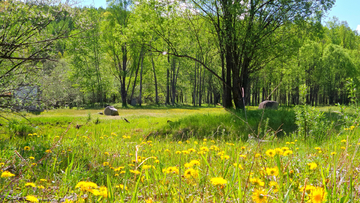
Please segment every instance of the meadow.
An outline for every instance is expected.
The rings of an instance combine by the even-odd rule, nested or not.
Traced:
[[[1,170],[0,187],[0,200],[6,202],[257,202],[360,202],[360,190],[359,175],[360,169],[359,150],[360,146],[357,111],[353,109],[335,108],[299,109],[259,110],[249,107],[246,118],[243,111],[231,112],[219,107],[209,108],[167,108],[119,109],[120,116],[110,117],[98,114],[100,109],[84,110],[62,109],[43,112],[39,115],[26,115],[31,125],[23,120],[14,120],[0,128],[0,166]]]

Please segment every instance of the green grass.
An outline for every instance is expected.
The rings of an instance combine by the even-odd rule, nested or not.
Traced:
[[[264,112],[251,108],[247,110],[248,126],[240,120],[245,119],[243,111],[231,113],[219,108],[203,108],[119,109],[120,116],[110,117],[97,114],[101,110],[54,110],[35,115],[29,115],[35,134],[29,136],[25,139],[18,136],[9,136],[10,130],[5,126],[0,128],[7,135],[0,138],[0,170],[12,172],[14,177],[0,178],[0,192],[2,201],[14,201],[31,194],[44,201],[66,198],[70,201],[87,202],[144,202],[151,199],[156,202],[252,202],[254,195],[265,195],[269,202],[311,202],[311,195],[321,189],[303,192],[299,189],[306,184],[325,190],[327,202],[356,202],[360,200],[357,190],[359,186],[357,167],[360,163],[358,159],[359,130],[355,122],[352,130],[344,130],[345,123],[339,122],[337,130],[330,129],[328,139],[318,142],[307,140],[293,132],[297,129],[295,123],[295,114],[291,108],[281,108],[277,111],[268,110]],[[105,186],[107,191],[103,194],[104,188],[78,188],[74,187],[81,181],[95,182],[98,186]],[[191,160],[199,160],[200,166],[190,167],[196,171],[191,178],[185,173]],[[216,185],[211,179],[219,176],[226,180],[226,185]],[[268,175],[266,169],[276,168],[280,171],[276,176]],[[280,153],[272,157],[267,155],[268,149],[275,149]],[[325,117],[336,121],[342,117],[329,115]],[[317,167],[313,170],[309,169],[308,163],[316,163]],[[265,186],[255,185],[253,180],[261,180]],[[38,188],[25,187],[28,182],[34,183]],[[170,167],[176,167],[173,173],[166,173]],[[232,164],[241,164],[242,170]],[[276,181],[277,187],[269,186]],[[284,156],[285,151],[292,154]],[[23,120],[22,125],[29,125]],[[125,122],[123,118],[127,119],[130,123]]]

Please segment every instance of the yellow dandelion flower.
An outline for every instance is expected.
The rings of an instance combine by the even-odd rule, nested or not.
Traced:
[[[247,148],[244,146],[240,148],[242,149],[240,150],[245,150]]]
[[[215,178],[211,178],[210,181],[212,185],[217,186],[217,185],[224,186],[226,183],[227,185],[227,180],[226,180],[221,177],[213,177]]]
[[[345,150],[347,148],[345,147],[341,147],[341,149]]]
[[[154,168],[154,166],[150,165],[144,165],[143,164],[142,169],[146,170],[149,169]]]
[[[276,153],[276,154],[281,155],[283,155],[283,150],[281,148],[277,148],[275,149]]]
[[[283,155],[283,156],[287,156],[293,154],[293,151],[292,150],[288,150],[284,152]]]
[[[291,142],[292,145],[296,144],[294,143],[296,142]]]
[[[255,156],[255,158],[257,158],[261,156],[261,154],[260,153],[256,153]]]
[[[278,183],[274,181],[270,181],[269,186],[271,187],[273,192],[276,193],[278,192],[279,187]]]
[[[3,173],[2,171],[1,178],[6,178],[15,176],[15,174],[12,174],[12,173],[8,171],[4,171]]]
[[[201,147],[200,150],[204,152],[208,152],[209,150],[209,148],[205,147]]]
[[[316,147],[313,149],[317,150],[321,150],[321,148],[320,147]]]
[[[275,168],[266,168],[267,175],[272,176],[278,176],[279,175],[279,171],[277,167],[273,167]]]
[[[109,162],[103,162],[103,166],[109,166],[110,165]]]
[[[190,152],[186,150],[184,150],[180,153],[187,155],[191,153]]]
[[[123,184],[118,184],[120,185],[116,185],[116,188],[119,188],[123,190],[128,190],[126,186],[125,185],[125,188]]]
[[[41,185],[36,187],[39,189],[45,189],[45,187]]]
[[[176,151],[175,154],[181,154],[181,151]]]
[[[199,143],[196,141],[194,141],[194,144],[197,145]]]
[[[220,150],[217,146],[213,145],[210,147],[210,150],[219,151]]]
[[[246,159],[246,155],[239,155],[240,158],[242,158]]]
[[[25,146],[24,149],[25,151],[29,151],[30,149],[30,147],[29,146]]]
[[[53,151],[49,150],[44,151],[47,153],[51,153]]]
[[[109,156],[110,155],[109,152],[104,152],[104,155]]]
[[[179,174],[179,169],[176,167],[169,167],[164,169],[163,168],[163,172],[167,174]]]
[[[253,185],[263,187],[265,184],[262,180],[255,178],[250,178],[250,181]]]
[[[341,143],[346,143],[347,141],[348,140],[345,139],[341,140]]]
[[[39,202],[39,201],[35,196],[31,195],[28,195],[25,197],[27,201],[32,202]]]
[[[115,172],[120,171],[125,168],[122,166],[119,167],[115,168],[114,169]]]
[[[235,163],[234,162],[233,166],[237,167],[242,170],[243,170],[243,166],[242,168],[241,164]]]
[[[130,173],[132,173],[136,175],[142,174],[141,173],[141,172],[137,170],[130,170]]]
[[[331,155],[336,155],[336,152],[331,152]]]
[[[230,159],[230,156],[226,155],[225,155],[221,156],[222,161],[223,160],[227,160]]]
[[[91,190],[96,188],[98,187],[96,183],[85,181],[80,181],[80,183],[79,181],[75,187],[76,188],[80,188],[81,191],[91,191]]]
[[[185,178],[190,179],[197,179],[198,177],[198,171],[192,168],[188,168],[190,169],[185,170],[184,175]]]
[[[178,141],[178,144],[182,144],[182,141]]]
[[[313,203],[321,203],[326,201],[327,192],[321,187],[317,187],[315,188],[311,191],[310,197],[312,202]]]
[[[253,193],[252,194],[252,200],[257,203],[266,203],[267,201],[267,195],[265,191],[266,190],[260,189],[255,189]]]
[[[196,150],[192,148],[188,149],[188,150],[190,153],[195,152],[196,152]]]
[[[35,189],[36,185],[34,183],[30,182],[29,182],[25,184],[25,187],[29,187],[27,186],[34,187]]]
[[[317,164],[314,162],[310,163],[308,163],[308,165],[310,169],[311,170],[315,170],[317,168]]]
[[[151,197],[147,199],[145,199],[145,203],[153,203],[153,199]]]
[[[44,179],[40,179],[40,182],[46,182],[48,180]]]
[[[285,144],[289,145],[290,143],[291,142],[286,142]]]
[[[266,151],[266,155],[270,157],[274,157],[276,155],[276,151],[272,149],[270,149]]]

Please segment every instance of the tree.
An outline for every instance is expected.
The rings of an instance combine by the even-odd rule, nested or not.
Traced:
[[[234,0],[190,0],[191,3],[196,9],[195,13],[190,11],[181,13],[179,15],[190,16],[182,18],[190,23],[183,23],[190,25],[194,22],[200,17],[206,20],[212,34],[205,43],[216,39],[220,57],[222,64],[222,77],[220,77],[203,63],[200,64],[220,79],[223,83],[223,105],[226,107],[232,107],[231,97],[236,107],[237,108],[243,108],[242,89],[248,90],[250,75],[260,70],[269,62],[291,51],[290,46],[287,50],[284,46],[289,39],[297,33],[288,28],[295,23],[299,25],[305,21],[314,20],[312,21],[320,22],[322,11],[326,11],[334,4],[334,0],[315,0],[311,1],[293,0],[285,0],[281,1],[269,0],[246,0],[242,1]],[[174,37],[168,36],[164,31],[154,26],[155,33],[159,35],[169,46],[169,54],[181,57],[186,57],[197,60],[195,56],[188,53],[182,53],[173,41]],[[193,32],[193,29],[189,29],[188,36],[202,37]],[[199,47],[203,47],[206,45],[200,40],[195,40]],[[177,25],[171,29],[179,29]],[[177,33],[173,31],[169,33]]]
[[[69,34],[70,30],[76,26],[79,28],[86,24],[77,24],[70,22],[72,18],[76,18],[78,13],[76,9],[72,9],[69,4],[61,4],[51,0],[25,1],[20,1],[11,0],[0,2],[0,84],[0,97],[11,94],[21,86],[33,84],[36,84],[38,73],[42,67],[42,62],[49,60],[55,60],[57,54],[52,51],[54,43],[62,39],[70,37]],[[11,108],[11,104],[7,106],[2,106],[2,108]],[[50,27],[56,27],[56,30],[48,29]]]

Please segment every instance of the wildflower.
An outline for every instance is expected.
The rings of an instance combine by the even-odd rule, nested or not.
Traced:
[[[197,145],[199,143],[196,141],[194,141],[194,144]]]
[[[96,188],[98,187],[96,183],[84,181],[80,181],[75,187],[76,188],[80,188],[81,191],[91,191],[91,190]]]
[[[182,144],[182,141],[178,141],[178,144]]]
[[[292,150],[288,150],[284,152],[283,155],[283,156],[287,156],[293,154],[293,151]]]
[[[142,174],[141,173],[141,172],[137,170],[130,170],[130,173],[132,173],[136,175]]]
[[[49,150],[44,151],[47,153],[51,153],[53,151]]]
[[[190,153],[195,152],[196,152],[196,150],[192,148],[188,149],[188,150]]]
[[[160,161],[159,160],[155,160],[155,163],[159,163]]]
[[[110,165],[109,162],[103,162],[103,166],[109,166]]]
[[[45,187],[41,185],[36,187],[39,189],[45,189]]]
[[[246,159],[246,155],[241,155],[238,157]]]
[[[242,168],[241,164],[235,163],[234,162],[233,166],[237,167],[242,170],[243,170],[243,166]]]
[[[313,149],[317,150],[321,150],[321,148],[320,147],[316,147]]]
[[[257,203],[263,203],[267,202],[267,195],[265,191],[266,190],[260,189],[255,189],[255,190],[252,195],[252,200]]]
[[[300,192],[303,192],[305,190],[306,193],[309,193],[314,189],[316,188],[312,185],[306,185],[306,187],[304,186],[300,188]]]
[[[207,141],[206,137],[204,140],[203,138],[203,142],[207,142]]]
[[[30,149],[30,147],[29,146],[25,146],[24,149],[25,151],[29,151]]]
[[[183,150],[182,153],[183,154],[187,155],[191,153],[190,152],[186,150]]]
[[[204,151],[200,151],[198,152],[197,153],[197,154],[202,155],[206,154],[206,152]]]
[[[331,152],[331,155],[336,155],[336,152]]]
[[[276,151],[272,149],[270,149],[266,151],[266,155],[270,157],[274,157],[276,155]]]
[[[181,154],[181,151],[176,151],[175,154]]]
[[[27,201],[32,202],[39,202],[39,201],[35,196],[31,195],[27,195],[26,198]]]
[[[240,150],[245,150],[247,148],[244,146],[240,148],[242,149]]]
[[[346,139],[343,139],[342,141],[341,139],[341,143],[346,143],[347,142]]]
[[[142,169],[147,170],[147,169],[154,168],[154,166],[150,165],[144,165],[143,164]]]
[[[322,187],[318,187],[314,188],[311,192],[310,196],[312,201],[312,203],[318,203],[325,202],[326,200],[327,193],[326,192]]]
[[[105,198],[109,197],[108,196],[108,191],[106,187],[104,186],[102,186],[98,189],[100,190],[92,190],[91,192],[96,196],[101,196]]]
[[[122,184],[120,184],[115,187],[118,188],[119,188],[123,190],[128,190],[127,187]]]
[[[200,150],[204,152],[208,152],[210,150],[206,147],[201,147]]]
[[[285,144],[289,145],[290,143],[291,142],[286,142]]]
[[[255,158],[257,158],[261,156],[261,154],[260,153],[256,153],[255,156]]]
[[[167,174],[179,174],[179,169],[176,167],[169,167],[164,169],[163,168],[163,172]]]
[[[290,143],[294,145],[295,143],[296,142],[292,142]]]
[[[217,146],[213,145],[210,147],[210,150],[219,151],[220,150]]]
[[[286,150],[290,150],[289,147],[282,147],[281,150],[282,148],[283,152],[288,151]]]
[[[269,186],[271,187],[273,192],[276,193],[278,192],[279,187],[278,183],[274,181],[270,181]]]
[[[46,182],[48,180],[44,179],[40,179],[40,182]]]
[[[225,160],[223,159],[227,160],[230,159],[230,156],[226,155],[224,155],[220,157],[222,158],[220,159]]]
[[[12,173],[8,171],[4,171],[3,173],[2,171],[1,178],[6,178],[15,176],[15,174],[12,174]]]
[[[216,186],[219,185],[224,186],[227,182],[226,180],[221,177],[214,177],[216,178],[211,178],[210,180],[212,185]]]
[[[281,148],[277,148],[275,149],[276,153],[276,154],[281,155],[283,155],[283,150]]]
[[[184,141],[188,144],[191,142],[188,140]]]
[[[165,149],[164,152],[170,152],[170,150],[169,149]]]
[[[104,155],[109,156],[110,155],[109,152],[104,152]]]
[[[315,170],[317,168],[317,164],[313,162],[312,163],[308,163],[308,165],[310,168],[310,170]]]
[[[264,182],[259,179],[255,178],[250,178],[250,182],[256,186],[258,186],[262,187],[266,184]]]
[[[267,175],[272,176],[278,176],[279,175],[279,171],[277,167],[273,167],[275,168],[266,168]]]
[[[34,187],[35,189],[36,185],[34,183],[30,182],[29,182],[25,184],[25,187],[30,186],[30,187]]]
[[[32,166],[36,166],[38,164],[36,163],[32,163]]]
[[[345,147],[341,147],[341,149],[345,150],[347,148]]]
[[[120,171],[125,168],[121,166],[114,169],[115,172]]]
[[[151,197],[147,199],[146,198],[145,203],[153,203],[153,199]]]
[[[190,168],[186,170],[184,174],[185,178],[190,179],[194,178],[193,179],[199,178],[198,177],[198,171],[192,168]]]

